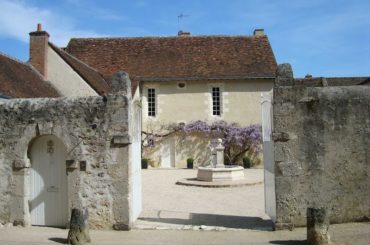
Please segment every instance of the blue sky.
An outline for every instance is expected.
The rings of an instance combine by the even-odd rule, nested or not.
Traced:
[[[130,36],[169,36],[176,35],[179,29],[190,32],[194,35],[252,35],[254,28],[264,28],[269,38],[278,63],[292,63],[295,77],[301,77],[309,73],[315,76],[370,76],[370,0],[205,0],[123,0],[117,1],[99,0],[50,0],[46,1],[36,0],[0,0],[0,51],[25,61],[28,59],[28,33],[36,29],[37,23],[41,22],[44,29],[48,31],[51,36],[51,41],[60,46],[66,46],[71,37]],[[182,13],[189,16],[182,18],[179,26],[177,16]]]

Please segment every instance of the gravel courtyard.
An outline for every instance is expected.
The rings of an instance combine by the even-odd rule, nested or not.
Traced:
[[[195,178],[198,171],[186,169],[149,169],[142,171],[142,182],[143,210],[139,219],[136,223],[135,227],[139,229],[199,229],[210,230],[243,229],[272,230],[272,224],[268,217],[264,212],[264,198],[263,169],[252,169],[244,170],[246,178],[253,179],[256,185],[224,188],[208,188],[200,187],[175,185],[176,181],[185,178]]]

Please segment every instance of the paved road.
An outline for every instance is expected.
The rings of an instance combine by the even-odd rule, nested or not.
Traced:
[[[126,244],[135,245],[160,245],[169,244],[173,245],[180,244],[186,245],[195,244],[210,244],[214,245],[235,244],[270,244],[293,245],[301,245],[306,244],[305,238],[306,234],[304,227],[290,231],[257,231],[253,230],[233,231],[196,231],[190,230],[186,231],[182,230],[135,230],[127,232],[123,231],[90,231],[92,241],[91,245],[122,245]],[[8,228],[0,228],[0,245],[34,245],[65,244],[68,231],[63,229],[39,227],[23,228],[12,227]],[[368,245],[370,238],[370,223],[351,223],[353,224],[332,225],[329,230],[332,240],[332,244],[341,245]]]
[[[202,228],[214,230],[237,229],[272,230],[272,224],[268,217],[264,212],[264,194],[263,175],[263,169],[251,169],[245,170],[246,178],[261,184],[251,186],[247,186],[223,188],[210,188],[191,186],[183,186],[174,184],[179,180],[185,178],[194,178],[197,174],[197,170],[179,169],[156,169],[142,171],[143,203],[143,211],[136,225],[139,229],[151,228],[192,229],[197,229]]]
[[[181,186],[173,184],[179,179],[195,177],[197,171],[193,170],[148,170],[143,172],[143,205],[144,209],[138,224],[139,228],[128,232],[120,231],[91,231],[92,245],[103,245],[126,244],[134,245],[141,244],[147,245],[178,244],[188,245],[193,244],[210,244],[214,245],[235,244],[265,244],[302,245],[306,243],[306,228],[298,228],[291,231],[271,231],[271,223],[264,212],[263,184],[252,186],[219,189]],[[24,228],[18,227],[2,227],[0,231],[0,245],[32,245],[65,244],[68,231],[64,229],[37,227]],[[353,224],[332,225],[329,229],[333,244],[368,245],[370,240],[370,223],[351,223]],[[263,179],[262,170],[247,170],[246,174],[248,178],[253,178],[257,181]]]

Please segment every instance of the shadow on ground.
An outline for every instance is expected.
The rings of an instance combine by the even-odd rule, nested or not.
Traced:
[[[210,214],[194,213],[190,213],[185,217],[180,218],[176,217],[161,217],[161,211],[158,211],[157,217],[142,217],[138,219],[142,220],[152,222],[172,224],[181,225],[185,225],[202,226],[200,225],[209,226],[218,226],[227,228],[242,229],[247,229],[269,231],[273,231],[273,222],[270,220],[265,220],[259,217],[237,216]]]
[[[53,238],[49,238],[48,240],[53,241],[57,243],[63,244],[67,244],[67,239],[64,238],[52,237]]]
[[[306,245],[307,243],[307,241],[305,240],[277,240],[276,241],[272,241],[268,242],[271,244],[288,245]]]

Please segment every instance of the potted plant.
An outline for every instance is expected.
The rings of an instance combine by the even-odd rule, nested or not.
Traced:
[[[187,161],[187,168],[189,169],[193,169],[193,167],[194,159],[192,158],[188,158]]]
[[[250,168],[251,166],[251,162],[249,157],[243,157],[243,167],[246,168]]]
[[[149,159],[145,158],[142,158],[141,163],[141,168],[143,169],[147,169],[148,167],[148,165]]]

